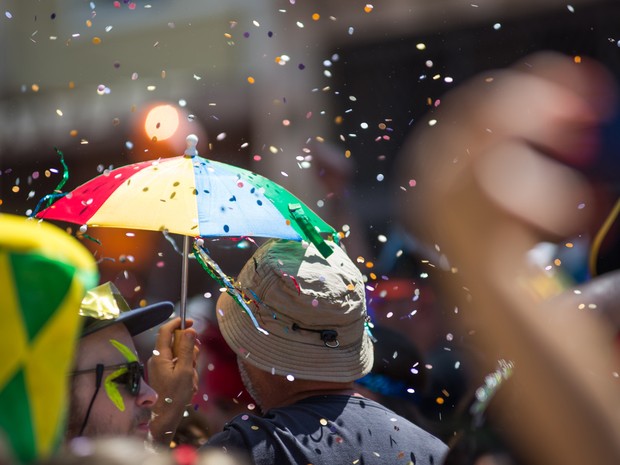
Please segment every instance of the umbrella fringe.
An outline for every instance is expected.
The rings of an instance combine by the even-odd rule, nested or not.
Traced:
[[[193,247],[194,251],[193,253],[196,259],[207,273],[217,282],[226,289],[226,291],[249,316],[256,329],[268,336],[269,332],[262,328],[256,319],[252,311],[239,291],[233,284],[231,279],[223,272],[219,266],[208,254],[205,248],[198,245],[195,240]]]
[[[69,172],[67,164],[65,163],[64,156],[63,152],[58,149],[59,148],[54,147],[54,149],[60,157],[60,161],[63,167],[63,172],[61,180],[54,190],[54,194],[49,194],[45,196],[38,202],[36,207],[30,217],[35,217],[40,210],[43,203],[47,203],[44,208],[48,207],[53,203],[55,199],[65,196],[68,193],[62,193],[61,191],[67,181],[69,177]]]
[[[333,252],[331,248],[312,224],[304,212],[301,204],[288,204],[289,211],[297,224],[302,230],[309,241],[315,245],[323,257],[326,258],[330,256]]]

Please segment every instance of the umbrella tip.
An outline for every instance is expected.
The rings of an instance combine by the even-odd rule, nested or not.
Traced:
[[[196,146],[198,142],[198,138],[195,134],[191,134],[186,137],[186,141],[187,147],[184,153],[184,155],[189,156],[193,156],[191,157],[198,155],[197,151]]]

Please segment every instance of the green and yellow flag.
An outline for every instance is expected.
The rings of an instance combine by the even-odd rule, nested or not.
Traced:
[[[87,289],[97,284],[98,274],[95,261],[87,249],[74,238],[57,227],[14,215],[0,214],[0,352],[2,359],[0,366],[0,429],[18,460],[24,463],[49,456],[62,441],[68,407],[68,373],[72,366],[74,351],[79,335],[80,325],[78,311],[80,303]]]

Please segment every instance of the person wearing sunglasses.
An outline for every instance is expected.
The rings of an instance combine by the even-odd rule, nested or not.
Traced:
[[[71,380],[70,405],[66,440],[81,436],[137,436],[161,444],[168,445],[196,388],[197,376],[195,365],[197,350],[195,346],[196,332],[191,328],[192,322],[188,319],[185,330],[180,330],[180,318],[173,319],[160,326],[155,349],[148,363],[149,381],[145,379],[145,367],[138,358],[133,337],[165,322],[173,312],[173,305],[169,302],[162,302],[131,310],[115,286],[109,282],[90,290],[82,301],[80,309],[83,325],[73,370],[69,374]]]

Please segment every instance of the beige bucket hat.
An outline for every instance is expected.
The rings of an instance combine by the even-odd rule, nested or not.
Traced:
[[[273,374],[311,380],[347,382],[361,378],[371,370],[373,363],[373,346],[367,326],[367,318],[364,283],[361,273],[343,250],[333,242],[327,242],[334,251],[328,258],[324,258],[314,245],[284,240],[271,240],[260,247],[242,269],[235,284],[246,300],[248,309],[252,311],[254,319],[227,293],[221,295],[217,303],[217,317],[222,334],[230,347],[248,363]],[[253,320],[259,323],[260,331]]]

